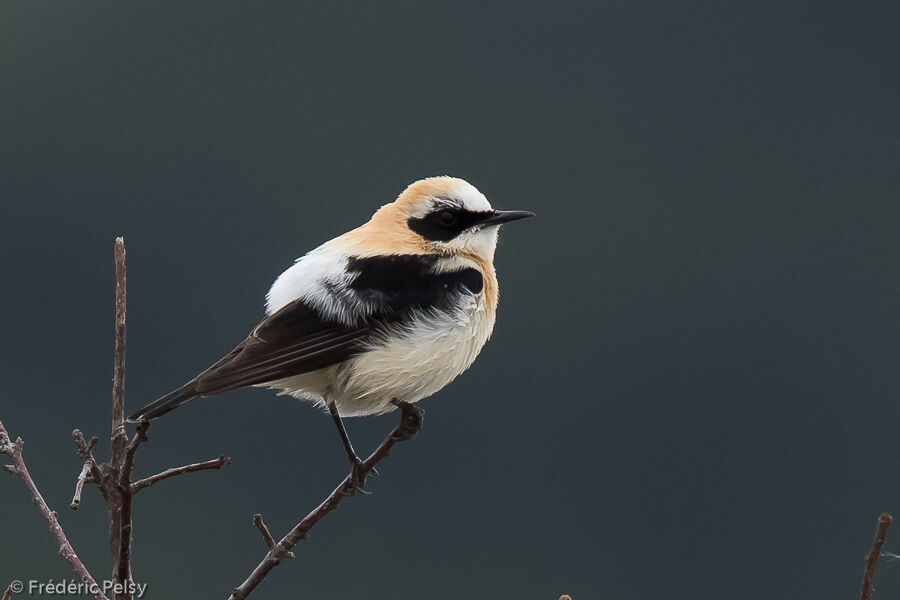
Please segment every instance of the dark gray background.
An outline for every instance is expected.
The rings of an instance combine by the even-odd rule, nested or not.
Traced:
[[[573,599],[854,598],[879,511],[900,511],[900,316],[900,170],[900,11],[896,2],[357,3],[327,8],[295,3],[3,2],[0,6],[0,373],[0,418],[25,441],[30,468],[88,566],[102,579],[108,570],[103,507],[92,489],[78,514],[66,509],[79,467],[68,435],[75,425],[104,436],[108,428],[112,348],[112,238],[125,234],[129,253],[128,408],[136,408],[186,380],[241,339],[260,317],[266,287],[295,257],[364,220],[416,178],[446,173],[468,178],[499,207],[532,209],[540,216],[505,229],[497,257],[502,296],[496,333],[470,372],[422,405],[429,411],[423,434],[391,455],[367,498],[351,498],[299,547],[297,559],[278,568],[252,598],[458,598]],[[194,401],[153,426],[137,467],[139,475],[224,453],[235,459],[231,469],[165,482],[135,500],[134,576],[157,598],[224,598],[261,558],[264,547],[249,518],[261,511],[276,534],[286,530],[330,491],[348,469],[332,423],[309,407],[260,389]],[[72,577],[19,482],[0,479],[0,580]],[[395,424],[394,415],[349,422],[357,446],[369,450]],[[880,598],[900,595],[900,564],[885,562],[879,571]],[[900,532],[886,546],[900,551]]]

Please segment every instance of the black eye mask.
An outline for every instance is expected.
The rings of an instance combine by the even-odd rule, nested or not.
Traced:
[[[408,223],[409,228],[429,241],[436,241],[447,242],[453,239],[467,229],[484,221],[493,215],[493,211],[470,211],[458,208],[443,207],[435,210],[420,218],[409,218]]]

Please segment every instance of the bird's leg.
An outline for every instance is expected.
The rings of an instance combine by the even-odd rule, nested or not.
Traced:
[[[395,430],[394,435],[398,440],[407,440],[411,439],[417,435],[423,425],[425,410],[410,403],[394,398],[390,402],[402,410],[401,422]]]
[[[335,403],[329,403],[328,407],[336,425],[352,466],[351,477],[351,489],[367,493],[363,488],[367,474],[362,461],[356,453],[353,447]]]

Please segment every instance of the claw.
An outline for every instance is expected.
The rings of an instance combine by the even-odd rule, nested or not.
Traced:
[[[394,434],[397,439],[404,440],[409,440],[416,436],[423,426],[425,410],[408,402],[394,398],[390,402],[402,410],[402,414],[401,421],[395,430]]]
[[[364,489],[365,482],[367,475],[365,468],[361,460],[357,459],[352,465],[350,480],[350,490],[347,495],[352,495],[357,491],[365,495],[372,495],[372,493]]]

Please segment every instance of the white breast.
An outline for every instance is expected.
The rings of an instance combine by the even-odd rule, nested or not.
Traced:
[[[454,312],[437,314],[423,314],[412,322],[400,336],[395,333],[385,337],[381,344],[372,344],[369,351],[340,366],[336,371],[327,399],[336,401],[340,414],[347,416],[358,416],[383,413],[395,409],[390,400],[395,398],[409,402],[416,402],[440,390],[471,365],[491,334],[495,317],[487,310],[482,293],[474,297],[467,295]]]

